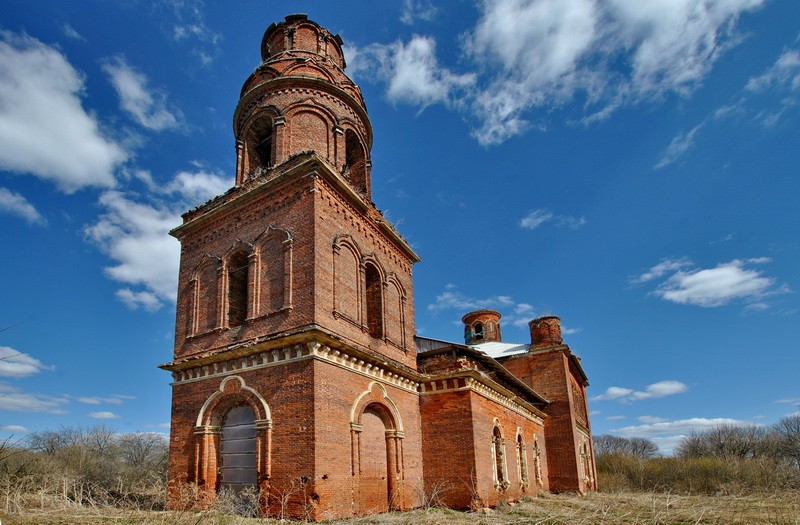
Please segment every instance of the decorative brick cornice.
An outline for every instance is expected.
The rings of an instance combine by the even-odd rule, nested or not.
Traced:
[[[227,376],[232,374],[273,367],[308,359],[315,359],[381,382],[411,393],[418,393],[419,382],[415,379],[391,370],[386,366],[350,354],[345,350],[334,348],[316,341],[275,348],[261,350],[254,346],[251,353],[234,357],[222,353],[218,355],[218,359],[195,366],[182,367],[178,369],[173,369],[173,385],[180,385]],[[164,366],[169,369],[175,367]]]
[[[547,416],[543,412],[477,371],[470,370],[452,374],[448,374],[424,380],[421,384],[420,395],[432,395],[460,391],[471,391],[507,408],[538,424],[543,425],[543,419]]]

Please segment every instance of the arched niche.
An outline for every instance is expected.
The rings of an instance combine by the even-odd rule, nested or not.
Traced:
[[[384,385],[373,380],[366,390],[355,399],[351,409],[351,473],[360,489],[369,491],[376,506],[366,510],[379,512],[395,509],[399,487],[404,476],[403,443],[404,434],[402,420],[395,404],[390,398]]]

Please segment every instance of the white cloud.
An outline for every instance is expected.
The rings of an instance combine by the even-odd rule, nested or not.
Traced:
[[[0,383],[0,389],[3,393],[0,396],[0,410],[20,412],[33,412],[55,414],[64,414],[68,412],[61,407],[70,401],[64,397],[57,397],[41,394],[32,394],[23,392],[14,387],[4,383]]]
[[[0,426],[0,430],[2,430],[8,432],[25,433],[30,432],[28,431],[30,430],[23,426],[19,425],[7,425],[3,426]]]
[[[533,230],[546,223],[551,223],[557,227],[566,227],[574,230],[586,224],[587,220],[582,217],[576,217],[561,215],[556,215],[545,209],[538,209],[532,211],[520,220],[520,227]]]
[[[651,293],[668,301],[680,304],[690,304],[706,307],[716,307],[742,301],[748,311],[762,311],[771,306],[764,300],[772,295],[789,292],[788,286],[778,285],[776,279],[764,275],[762,271],[752,268],[753,265],[769,263],[772,259],[765,257],[753,258],[744,260],[736,259],[726,263],[722,263],[713,268],[697,268],[690,259],[684,257],[676,259],[665,259],[642,274],[629,279],[630,284],[641,284],[660,279],[663,281]]]
[[[69,24],[65,23],[62,27],[62,31],[64,35],[71,39],[76,40],[85,41],[86,39],[76,30]]]
[[[433,37],[415,35],[406,45],[400,41],[386,45],[375,44],[359,49],[349,48],[350,64],[349,71],[353,76],[378,77],[387,83],[387,96],[390,101],[408,103],[423,108],[435,103],[457,104],[463,93],[476,81],[473,74],[459,75],[440,65],[435,55],[436,42]]]
[[[705,123],[703,122],[692,129],[688,132],[679,134],[675,136],[667,148],[662,154],[658,162],[655,166],[656,169],[661,169],[673,163],[693,147],[695,142],[695,135],[701,130]]]
[[[652,424],[661,423],[669,421],[668,419],[654,416],[650,416],[644,415],[646,416],[640,416],[635,419],[640,422],[646,424]]]
[[[527,229],[535,229],[553,219],[553,214],[547,210],[539,209],[532,211],[526,216],[521,219],[520,224],[521,227]]]
[[[152,310],[165,301],[174,301],[177,288],[177,277],[179,261],[179,243],[167,233],[181,223],[179,214],[168,209],[133,201],[120,192],[110,191],[101,195],[100,203],[106,210],[94,224],[85,228],[85,234],[105,253],[118,264],[105,268],[106,274],[114,280],[131,285],[142,286],[144,290],[135,291],[126,288],[117,292],[117,297],[130,306],[141,306]]]
[[[153,312],[158,310],[162,305],[162,301],[158,294],[150,291],[134,291],[128,288],[116,290],[115,294],[118,299],[125,304],[132,310],[142,309]]]
[[[40,372],[44,370],[53,370],[53,366],[47,366],[37,359],[25,353],[20,352],[10,347],[4,346],[0,346],[0,376],[11,377],[26,377]]]
[[[749,91],[756,92],[762,91],[774,87],[784,87],[794,90],[800,90],[800,51],[796,50],[788,50],[781,54],[774,64],[762,75],[749,79],[745,89]]]
[[[404,0],[403,3],[401,16],[400,18],[401,22],[407,25],[412,25],[416,20],[420,20],[430,22],[436,17],[438,10],[434,4],[429,0]]]
[[[610,416],[606,418],[606,420],[611,421],[623,420],[627,419],[627,417],[622,415],[616,415],[614,416]]]
[[[733,426],[742,425],[753,425],[749,422],[727,418],[690,418],[681,420],[669,420],[665,421],[625,427],[613,430],[614,433],[626,437],[647,437],[662,436],[670,434],[677,434],[690,435],[694,433],[699,433],[723,425],[729,425]]]
[[[95,223],[84,228],[85,236],[117,264],[104,269],[107,276],[121,283],[128,284],[115,292],[116,297],[131,309],[157,310],[166,302],[174,302],[177,288],[177,277],[180,255],[179,242],[168,234],[171,229],[181,224],[180,213],[228,190],[233,184],[233,180],[216,173],[202,170],[196,172],[182,171],[177,173],[172,180],[165,184],[156,184],[149,172],[143,170],[127,171],[123,173],[127,178],[142,181],[151,193],[149,198],[154,199],[164,195],[176,195],[180,198],[168,206],[161,203],[141,202],[119,191],[107,191],[100,196],[99,203],[105,210]]]
[[[88,416],[95,419],[118,419],[121,417],[113,412],[105,411],[95,412],[88,413]]]
[[[681,304],[690,304],[706,307],[716,307],[726,305],[738,300],[749,302],[758,302],[767,295],[780,292],[774,278],[764,276],[761,271],[746,267],[754,261],[735,260],[707,269],[679,270],[652,292],[665,300]]]
[[[638,0],[610,0],[609,4],[615,23],[611,29],[617,33],[623,46],[631,52],[632,86],[638,95],[660,94],[670,91],[686,94],[699,85],[720,55],[737,39],[733,32],[735,24],[742,13],[759,8],[765,0],[708,0],[700,3],[695,0],[651,0],[645,3]]]
[[[527,303],[517,303],[511,296],[499,295],[483,298],[470,297],[457,290],[456,285],[448,284],[443,292],[436,296],[435,302],[428,305],[427,309],[432,312],[437,312],[451,310],[461,315],[479,309],[491,309],[502,311],[501,325],[506,326],[514,326],[520,328],[525,328],[530,320],[547,314],[537,314],[534,307]],[[562,333],[573,333],[578,330],[566,332],[562,328]],[[460,321],[454,323],[460,324]]]
[[[165,188],[166,193],[178,193],[187,202],[194,204],[200,204],[216,196],[224,193],[232,187],[234,183],[233,178],[228,178],[218,173],[211,173],[203,170],[196,172],[192,172],[182,171],[176,174],[174,178]]]
[[[615,400],[623,402],[629,402],[647,399],[660,398],[686,392],[688,388],[685,384],[674,380],[665,380],[649,385],[643,390],[638,391],[633,389],[614,386],[610,387],[602,394],[593,397],[592,400]]]
[[[26,220],[29,224],[42,225],[46,225],[47,221],[31,203],[22,195],[13,192],[5,188],[0,187],[0,213],[7,213],[18,216]]]
[[[94,396],[92,397],[79,397],[75,399],[80,403],[96,405],[103,404],[108,404],[121,405],[128,396],[123,396],[111,395],[113,396],[103,397]]]
[[[84,79],[72,66],[60,51],[28,36],[2,31],[0,35],[0,168],[20,173],[29,173],[43,179],[53,181],[63,192],[71,193],[85,186],[113,187],[115,183],[114,171],[129,157],[122,147],[102,134],[97,119],[82,107],[81,97],[84,87]]]
[[[666,259],[651,268],[645,273],[635,277],[631,277],[629,280],[632,284],[645,283],[661,277],[666,274],[692,265],[692,263],[687,257],[676,259]]]
[[[628,426],[617,429],[612,429],[610,433],[629,438],[639,437],[649,439],[656,443],[662,453],[667,455],[671,454],[684,438],[704,432],[724,425],[733,426],[753,426],[753,422],[726,418],[691,418],[676,420],[647,416],[638,419],[645,424]]]
[[[610,400],[627,398],[631,394],[635,391],[631,389],[620,387],[613,386],[608,388],[604,394],[599,395],[592,398],[592,400]]]
[[[638,0],[484,0],[479,5],[481,16],[475,27],[461,36],[463,54],[460,61],[474,70],[456,77],[469,79],[468,90],[454,90],[464,99],[460,106],[478,121],[472,135],[483,145],[498,144],[533,127],[531,115],[533,109],[554,110],[579,95],[585,98],[586,123],[606,118],[621,105],[663,100],[671,92],[687,97],[701,84],[720,56],[740,40],[734,28],[740,16],[761,6],[765,0],[652,0],[645,2]],[[448,68],[439,66],[432,45],[425,46],[424,52],[410,53],[416,59],[406,61],[411,66],[408,71],[391,66],[409,48],[414,49],[431,38],[417,35],[407,45],[400,43],[376,47],[387,52],[372,55],[383,65],[384,74],[376,77],[387,83],[390,92],[403,92],[405,96],[389,96],[393,100],[424,106],[439,102],[452,102],[445,89],[437,89],[435,97],[421,87],[424,78],[437,78],[433,65],[446,76],[452,74]],[[674,150],[691,145],[692,134],[675,143]],[[411,71],[414,82],[402,81]],[[405,12],[415,3],[407,0]],[[415,89],[399,90],[397,84]]]
[[[167,129],[173,129],[179,126],[181,117],[180,111],[168,109],[167,96],[163,90],[151,89],[148,85],[148,80],[146,76],[138,71],[127,62],[124,57],[118,56],[103,62],[102,68],[108,75],[110,81],[115,89],[120,100],[120,107],[130,115],[137,123],[151,130],[160,131]]]

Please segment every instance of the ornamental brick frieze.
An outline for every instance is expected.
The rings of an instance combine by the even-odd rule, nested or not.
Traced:
[[[543,414],[536,409],[532,410],[524,405],[493,387],[477,377],[473,376],[458,376],[441,378],[423,381],[420,386],[420,395],[433,395],[458,391],[471,391],[507,408],[524,417],[543,426]]]
[[[317,359],[395,387],[410,393],[417,393],[420,385],[418,381],[397,373],[377,363],[367,361],[343,351],[315,341],[304,344],[299,344],[261,351],[254,347],[253,353],[226,359],[222,353],[219,360],[196,366],[173,371],[173,385],[180,385],[243,372],[277,366],[308,359]]]

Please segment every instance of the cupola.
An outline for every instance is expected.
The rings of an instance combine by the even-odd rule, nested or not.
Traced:
[[[553,316],[546,316],[532,320],[528,323],[530,330],[532,348],[536,349],[562,345],[563,341],[561,331],[561,321],[559,317]]]
[[[233,124],[237,145],[237,165],[236,183],[239,187],[251,180],[272,176],[274,168],[294,156],[311,153],[328,162],[359,195],[371,200],[370,157],[372,130],[360,89],[344,72],[345,64],[341,37],[334,35],[302,14],[286,16],[283,22],[271,25],[264,34],[261,45],[262,62],[243,85]]]
[[[461,320],[464,324],[465,344],[478,344],[488,342],[502,342],[500,323],[501,314],[493,310],[481,309],[466,314]]]

